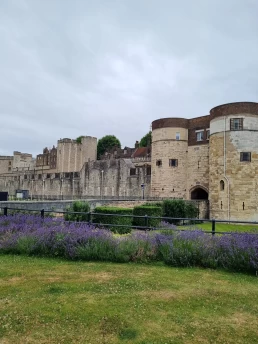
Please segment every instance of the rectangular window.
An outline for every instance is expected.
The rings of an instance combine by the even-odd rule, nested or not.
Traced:
[[[206,140],[209,140],[210,135],[210,131],[208,128],[206,131]]]
[[[130,176],[135,176],[136,174],[136,168],[130,168]]]
[[[169,159],[169,166],[172,167],[177,167],[178,165],[178,159]]]
[[[240,161],[243,162],[251,162],[251,152],[241,152],[240,155]]]
[[[8,171],[11,171],[11,167],[8,167]]]
[[[203,141],[204,137],[204,131],[199,131],[197,132],[196,133],[196,140],[199,141]]]
[[[157,166],[161,167],[162,165],[162,160],[156,160],[156,166]]]
[[[38,174],[38,179],[41,180],[42,179],[42,175],[40,174]]]
[[[176,132],[176,140],[180,140],[180,132]]]
[[[11,166],[11,161],[9,161],[9,166]]]
[[[230,120],[230,130],[243,130],[243,118],[233,118],[231,119]]]

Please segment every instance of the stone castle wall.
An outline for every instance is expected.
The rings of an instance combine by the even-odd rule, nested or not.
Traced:
[[[97,160],[97,138],[93,137],[86,136],[81,138],[81,143],[79,143],[75,140],[67,139],[63,139],[58,141],[57,152],[57,172],[65,172],[80,171],[82,168],[84,163],[90,160]]]
[[[258,221],[258,126],[258,119],[256,115],[245,113],[239,113],[214,118],[211,122],[210,153],[210,213],[212,217],[219,219],[243,220]],[[234,131],[230,130],[230,118],[243,118],[243,130]],[[251,161],[240,161],[240,154],[243,152],[251,152]]]
[[[187,129],[179,127],[173,128],[158,128],[152,132],[152,163],[151,167],[152,169],[151,192],[152,196],[159,197],[165,197],[186,198],[187,168],[187,161],[188,133]],[[176,160],[177,166],[172,166],[170,159]],[[180,139],[176,140],[176,135],[178,132],[180,136]]]

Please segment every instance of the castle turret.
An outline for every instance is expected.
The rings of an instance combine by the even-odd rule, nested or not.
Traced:
[[[183,118],[164,118],[152,122],[152,168],[151,191],[152,196],[157,197],[165,197],[186,198],[187,178],[187,157],[188,135],[188,120]]]
[[[258,220],[258,213],[257,209],[258,201],[258,126],[258,103],[246,102],[240,102],[222,105],[214,108],[210,111],[210,155],[209,159],[210,165],[209,181],[210,197],[210,215],[212,218],[236,220]]]

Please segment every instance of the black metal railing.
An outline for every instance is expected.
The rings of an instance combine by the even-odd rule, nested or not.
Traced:
[[[97,225],[103,227],[127,227],[129,226],[133,229],[143,230],[147,231],[160,230],[187,231],[190,228],[177,228],[160,226],[154,227],[149,225],[150,220],[153,219],[162,221],[173,224],[173,222],[179,224],[180,222],[180,226],[202,223],[211,223],[211,231],[206,230],[202,230],[202,232],[209,233],[213,235],[218,234],[222,235],[225,234],[230,234],[237,233],[232,231],[228,232],[222,231],[216,231],[216,224],[222,223],[229,224],[240,224],[257,225],[257,233],[251,232],[250,234],[258,235],[258,222],[252,221],[242,221],[209,219],[187,218],[160,217],[144,215],[144,216],[129,214],[124,215],[122,214],[109,214],[90,212],[82,212],[50,210],[40,209],[42,210],[20,208],[2,207],[3,215],[6,216],[9,214],[8,209],[14,212],[32,212],[38,214],[43,219],[49,214],[68,214],[83,215],[87,215],[87,221],[82,222],[92,225]],[[136,226],[127,224],[123,225],[108,223],[101,223],[94,222],[94,216],[108,217],[129,217],[133,219],[136,218],[144,219],[144,226]],[[236,232],[239,234],[245,234],[249,232]],[[76,223],[76,221],[67,221],[69,222]],[[10,215],[14,214],[11,211]]]

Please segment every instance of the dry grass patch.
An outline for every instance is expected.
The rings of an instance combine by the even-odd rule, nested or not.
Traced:
[[[0,344],[39,343],[85,343],[89,344],[102,343],[114,344],[118,343],[157,344],[173,343],[177,344],[194,343],[234,343],[248,344],[258,342],[258,335],[256,321],[258,314],[258,280],[255,276],[200,269],[183,269],[167,267],[162,264],[145,265],[129,264],[74,262],[51,259],[15,256],[0,256]]]

